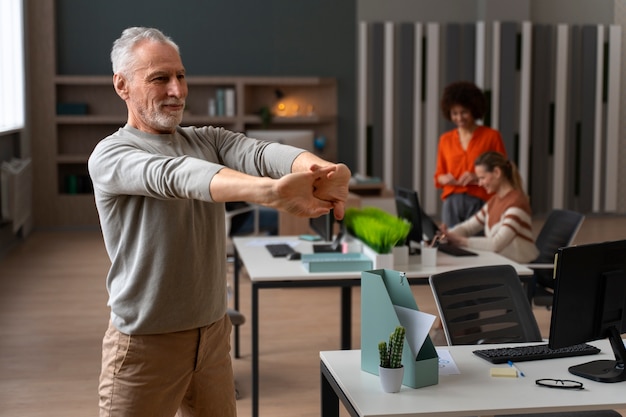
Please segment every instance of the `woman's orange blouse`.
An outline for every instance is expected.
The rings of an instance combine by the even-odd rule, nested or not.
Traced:
[[[443,201],[450,195],[454,193],[463,193],[477,197],[484,201],[488,201],[489,195],[483,188],[476,184],[464,186],[447,185],[443,186],[437,180],[438,176],[449,173],[458,178],[465,172],[474,172],[474,162],[478,156],[487,151],[497,151],[506,155],[506,150],[501,135],[497,130],[484,126],[477,126],[470,141],[466,150],[463,150],[457,128],[442,134],[439,140],[436,171],[434,175],[435,187],[444,189],[441,195]]]

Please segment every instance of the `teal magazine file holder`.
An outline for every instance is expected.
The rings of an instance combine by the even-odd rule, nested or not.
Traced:
[[[361,370],[378,375],[379,355],[378,342],[388,340],[389,336],[397,326],[401,324],[393,305],[419,311],[405,273],[386,269],[366,271],[361,272]],[[438,384],[438,355],[429,335],[418,352],[413,352],[405,339],[402,361],[404,369],[403,385],[415,388]]]

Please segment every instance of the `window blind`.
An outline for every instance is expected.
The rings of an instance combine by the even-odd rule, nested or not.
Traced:
[[[0,5],[0,133],[18,130],[24,128],[25,98],[24,74],[25,72],[24,65],[23,0],[1,0]]]

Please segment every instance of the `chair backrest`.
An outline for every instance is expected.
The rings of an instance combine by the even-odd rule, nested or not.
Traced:
[[[495,266],[476,267],[440,273],[431,276],[429,280],[443,326],[448,345],[529,342],[542,341],[541,334],[532,310],[515,269],[509,265],[497,265]]]
[[[252,212],[255,217],[254,220],[254,235],[258,234],[258,208],[255,206],[247,203],[239,202],[234,203],[226,203],[225,218],[226,236],[229,237],[231,233],[231,229],[233,218],[241,214]]]
[[[535,242],[540,253],[538,257],[534,262],[537,263],[552,263],[554,260],[554,256],[559,248],[569,246],[575,237],[583,222],[585,217],[583,214],[571,210],[553,209],[549,214]]]

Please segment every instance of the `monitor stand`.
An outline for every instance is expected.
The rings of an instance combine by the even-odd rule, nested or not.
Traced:
[[[313,252],[316,253],[342,252],[342,247],[341,242],[343,238],[344,232],[344,227],[342,222],[339,232],[331,244],[313,244]]]
[[[333,243],[327,244],[314,244],[313,247],[313,252],[316,253],[324,253],[337,252],[341,252],[341,246],[337,244],[336,246],[334,242]]]
[[[626,358],[626,349],[618,331],[614,326],[609,329],[609,334],[608,338],[615,354],[615,360],[598,360],[589,362],[582,364],[569,367],[569,372],[575,375],[599,382],[611,383],[616,382],[626,381],[626,371],[624,365]]]

